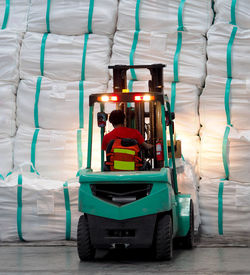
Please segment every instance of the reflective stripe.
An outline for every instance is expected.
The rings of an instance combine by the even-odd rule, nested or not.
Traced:
[[[171,112],[175,112],[176,95],[176,82],[172,82],[171,87]]]
[[[130,64],[130,65],[134,65],[134,57],[138,41],[140,29],[139,13],[140,5],[140,0],[137,0],[136,4],[135,15],[135,29],[133,41],[131,49],[129,58]],[[136,74],[134,69],[130,69],[131,75],[133,80],[137,80]]]
[[[236,15],[235,11],[236,5],[237,0],[232,0],[231,7],[231,20],[230,24],[235,25],[236,25]]]
[[[184,5],[186,0],[181,0],[181,2],[178,9],[178,29],[176,30],[180,31],[184,31],[183,20],[183,13]]]
[[[79,129],[77,131],[77,146],[78,162],[78,169],[82,168],[83,162],[82,164],[83,159],[82,146],[82,131],[83,130]]]
[[[7,25],[9,16],[10,4],[10,0],[6,0],[5,12],[3,21],[2,25],[2,29],[5,29]]]
[[[119,170],[135,170],[135,162],[120,161],[116,160],[114,162],[114,169]]]
[[[31,147],[31,163],[32,163],[35,168],[36,166],[35,167],[36,154],[36,145],[39,132],[40,129],[35,129],[33,136]],[[32,166],[30,168],[30,172],[32,172],[33,174],[34,170]]]
[[[51,1],[49,0],[47,0],[47,5],[46,16],[46,20],[47,32],[50,33],[50,13]]]
[[[45,33],[42,38],[41,48],[40,59],[40,70],[42,77],[44,74],[44,65],[45,49],[46,42],[48,35],[48,33]]]
[[[17,194],[17,230],[19,238],[22,241],[24,241],[22,234],[22,176],[20,173],[18,176]]]
[[[39,124],[39,118],[38,105],[39,101],[40,93],[42,78],[41,76],[37,78],[36,89],[35,99],[34,110],[34,122],[35,128],[39,128],[40,127]]]
[[[181,51],[182,43],[182,32],[179,31],[178,33],[177,40],[177,45],[175,54],[174,59],[173,67],[174,75],[174,80],[175,82],[179,82],[178,65],[179,67],[179,56]]]
[[[232,59],[231,61],[232,57],[232,46],[236,35],[237,29],[237,27],[233,27],[233,28],[230,39],[228,43],[227,52],[227,77],[230,78],[232,77]]]
[[[65,235],[66,240],[70,240],[71,238],[71,217],[70,202],[69,191],[68,187],[68,183],[66,181],[63,186],[64,194],[65,203],[66,217],[66,237]]]
[[[218,196],[218,231],[220,235],[223,235],[223,198],[224,184],[224,180],[221,180],[219,185]]]
[[[90,0],[89,8],[88,19],[88,33],[92,33],[92,20],[93,16],[94,4],[94,0]]]
[[[79,83],[79,127],[80,129],[84,128],[84,114],[83,116],[84,112],[84,82],[81,80]]]
[[[126,149],[119,148],[115,148],[114,151],[114,153],[122,153],[131,155],[135,155],[135,151]]]

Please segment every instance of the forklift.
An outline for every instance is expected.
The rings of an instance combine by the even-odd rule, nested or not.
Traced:
[[[163,88],[163,64],[129,66],[123,65],[108,66],[113,70],[113,93],[93,94],[89,96],[89,118],[88,141],[87,168],[79,171],[79,211],[83,213],[79,220],[77,234],[77,242],[78,254],[81,261],[90,261],[94,259],[97,249],[148,249],[155,260],[170,260],[173,255],[173,243],[179,241],[190,250],[194,244],[194,216],[193,203],[189,194],[182,194],[178,192],[176,165],[176,158],[181,156],[180,142],[175,142],[174,135],[174,113],[171,113],[170,104]],[[100,104],[100,111],[97,115],[100,130],[101,142],[104,136],[107,117],[105,110],[105,103],[114,103],[114,107],[123,111],[126,115],[125,126],[137,129],[142,135],[154,148],[150,151],[140,150],[140,157],[143,163],[139,169],[126,171],[108,171],[105,166],[105,152],[101,149],[101,171],[94,172],[91,168],[94,104]],[[149,92],[129,92],[127,88],[127,70],[148,69],[152,78],[148,82]]]

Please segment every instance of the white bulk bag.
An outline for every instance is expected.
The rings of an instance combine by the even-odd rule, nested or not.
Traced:
[[[234,27],[233,25],[222,23],[218,23],[211,27],[208,33],[208,45],[207,50],[208,60],[207,67],[208,71],[208,75],[213,75],[227,78],[227,50],[232,31]],[[232,78],[239,79],[249,79],[250,63],[250,50],[249,46],[250,42],[250,30],[245,30],[238,28],[236,34],[235,38],[232,45],[232,50],[231,54],[232,60]]]
[[[179,82],[181,83],[176,83],[175,110],[175,126],[176,132],[186,132],[194,135],[198,133],[200,126],[198,110],[198,97],[200,90],[196,86],[188,84],[183,83]],[[149,90],[147,81],[133,81],[132,92],[148,92]],[[164,85],[164,91],[166,95],[168,95],[169,102],[171,103],[171,91],[172,91],[170,83],[166,82]],[[113,81],[109,81],[109,92],[113,91]]]
[[[172,0],[159,0],[155,1],[149,0],[144,0],[140,2],[139,11],[139,19],[140,29],[144,31],[171,32],[175,32],[178,27],[178,10],[180,5],[180,1]],[[213,15],[211,7],[211,0],[202,0],[198,1],[194,0],[189,0],[184,3],[183,12],[183,21],[184,29],[188,31],[205,34],[212,23]],[[133,0],[120,0],[119,6],[118,21],[117,29],[122,31],[135,29],[135,18],[137,1]]]
[[[179,82],[181,83],[176,83],[176,88],[175,119],[175,126],[176,132],[186,132],[194,135],[198,133],[200,127],[198,111],[198,96],[200,92],[196,86],[188,84],[183,83]],[[132,90],[134,92],[148,92],[149,90],[148,86],[148,82],[144,81],[133,81],[133,85]],[[169,101],[171,104],[171,84],[166,82],[164,85],[164,91],[167,96],[168,94]],[[110,80],[109,87],[109,91],[112,91],[113,82]]]
[[[111,42],[107,37],[94,34],[90,34],[87,43],[87,50],[84,46],[85,36],[66,36],[53,34],[49,34],[45,43],[44,60],[44,76],[54,80],[61,80],[74,81],[81,80],[82,64],[82,60],[84,49],[86,49],[85,74],[85,80],[92,81],[101,81],[105,82],[109,79],[108,72],[108,67],[110,58]],[[33,76],[37,76],[41,75],[40,66],[41,45],[43,36],[43,34],[37,33],[26,33],[22,45],[20,60],[20,75],[21,79],[27,79]]]
[[[86,1],[76,0],[72,1],[58,0],[50,1],[50,11],[49,18],[50,32],[52,33],[68,35],[79,35],[90,32],[89,31],[88,27],[89,19],[91,23],[91,18],[89,18],[89,11],[90,1]],[[114,33],[117,19],[117,10],[118,0],[95,0],[93,5],[92,28],[92,32],[96,34],[106,35],[110,35]],[[40,32],[43,33],[47,32],[46,20],[47,6],[47,1],[43,1],[31,0],[28,22],[28,31]]]
[[[19,80],[19,69],[18,71],[19,63],[19,56],[20,48],[21,34],[14,32],[6,30],[1,30],[0,33],[0,81],[9,82],[13,82],[11,83],[17,84]]]
[[[15,99],[16,88],[14,85],[10,85],[6,84],[0,82],[0,138],[12,136],[15,134],[16,130],[16,97]]]
[[[241,1],[236,1],[235,12],[236,24],[241,28],[250,29],[250,15],[249,4],[249,0],[239,0]],[[215,21],[216,23],[221,22],[229,23],[232,19],[231,17],[231,13],[232,1],[230,0],[215,0],[215,4],[214,6],[216,14]]]
[[[200,181],[199,196],[199,201],[201,220],[201,233],[211,235],[219,235],[219,223],[220,225],[220,234],[233,237],[242,236],[246,237],[250,235],[250,202],[249,198],[250,194],[250,183],[246,183],[231,181],[224,181],[222,185],[220,179],[204,179]],[[221,184],[221,190],[219,190]]]
[[[227,79],[214,76],[208,76],[206,80],[206,85],[200,98],[200,111],[201,123],[204,129],[213,131],[215,127],[224,130],[227,123],[227,120],[225,108],[225,91]],[[249,121],[250,113],[249,103],[250,101],[250,80],[244,80],[232,79],[230,93],[230,98],[229,105],[230,111],[231,123],[236,129],[243,130],[250,130],[250,119]]]
[[[6,28],[9,29],[21,32],[26,32],[27,18],[29,6],[29,0],[11,0],[10,3],[9,9],[8,18],[6,22]],[[0,29],[3,25],[6,9],[6,0],[0,0]]]
[[[199,209],[198,196],[197,192],[198,184],[196,176],[191,164],[187,161],[181,160],[183,159],[178,159],[177,161],[176,159],[177,171],[177,175],[178,191],[182,194],[190,194],[194,205],[194,214],[195,226],[195,230],[198,230],[200,223],[200,216]]]
[[[59,130],[71,130],[80,128],[80,118],[81,112],[82,109],[83,119],[83,126],[88,127],[89,109],[89,95],[96,93],[102,93],[106,92],[106,86],[96,82],[83,81],[83,90],[81,91],[83,95],[83,103],[80,111],[80,101],[81,103],[80,94],[79,81],[75,82],[53,81],[47,78],[43,77],[41,81],[40,93],[37,108],[35,107],[36,97],[39,93],[36,88],[38,79],[34,78],[27,80],[22,80],[19,86],[17,96],[17,121],[18,125],[25,125],[29,127],[35,127],[34,111],[38,109],[37,122],[40,128]],[[98,106],[95,111],[98,112]]]
[[[164,80],[169,82],[174,81],[173,63],[177,45],[177,32],[169,34],[150,33],[141,31],[139,34],[138,41],[134,56],[134,65],[138,65],[162,63],[168,65],[164,70]],[[190,34],[192,33],[182,32],[182,45],[179,57],[178,67],[179,81],[201,86],[204,82],[206,71],[206,41],[204,37],[200,35]],[[111,63],[112,65],[121,64],[130,65],[130,56],[134,38],[134,31],[117,31],[114,37],[114,43],[112,52]],[[150,79],[150,74],[148,70],[141,70],[136,70],[137,80],[146,80]],[[131,74],[128,70],[128,76],[131,80]]]
[[[31,161],[31,154],[35,154],[35,167],[42,176],[54,179],[65,180],[72,177],[75,177],[80,168],[85,168],[87,163],[88,134],[86,129],[81,129],[79,134],[78,130],[70,131],[49,130],[39,129],[36,143],[34,143],[34,138],[35,128],[26,128],[21,126],[18,129],[15,141],[14,154],[14,166],[18,167],[24,163]],[[101,154],[100,143],[100,130],[98,129],[94,132],[93,143],[92,168],[97,170],[101,168],[100,158]],[[78,161],[81,155],[82,153],[82,167],[78,167]],[[81,135],[78,139],[76,136],[80,134]],[[32,143],[34,148],[32,151]],[[80,146],[81,150],[78,150]]]
[[[69,238],[75,240],[77,233],[77,225],[80,214],[78,211],[78,194],[79,184],[76,179],[72,182],[68,182],[68,187],[64,187],[64,182],[62,181],[43,178],[33,173],[21,173],[21,181],[18,173],[16,172],[8,177],[0,185],[0,190],[1,194],[0,201],[0,225],[1,229],[0,236],[0,241],[15,241],[19,240],[18,229],[19,228],[21,237],[26,241],[47,241],[66,240],[66,229]],[[69,195],[70,214],[67,217],[65,203],[67,199],[63,192],[67,191]],[[18,213],[18,203],[22,202],[22,206]],[[17,194],[22,193],[19,201]],[[16,222],[20,219],[20,223]]]
[[[13,166],[13,146],[12,139],[10,138],[0,138],[0,175],[2,175],[4,177],[12,170]]]
[[[249,166],[250,168],[250,157],[249,153],[250,149],[250,131],[238,131],[234,128],[231,128],[228,139],[227,150],[227,160],[229,171],[229,180],[232,180],[245,182],[249,179],[250,175]],[[199,162],[200,172],[200,177],[215,178],[225,178],[225,172],[223,164],[222,150],[223,142],[224,131],[220,131],[217,128],[218,132],[206,131],[202,132],[201,137],[201,145]]]

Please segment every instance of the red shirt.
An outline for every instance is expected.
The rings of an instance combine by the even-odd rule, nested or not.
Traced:
[[[116,128],[109,133],[104,136],[102,144],[102,150],[106,150],[107,147],[110,141],[114,139],[123,138],[128,138],[137,140],[138,144],[140,145],[145,141],[143,137],[139,131],[135,129],[126,127],[120,127]]]

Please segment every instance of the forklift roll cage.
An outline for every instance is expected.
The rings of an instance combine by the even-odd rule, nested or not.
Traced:
[[[171,154],[173,177],[173,186],[174,192],[177,196],[178,192],[177,175],[176,171],[175,154],[173,131],[173,122],[170,105],[168,98],[163,91],[163,68],[166,66],[162,64],[152,64],[154,65],[138,66],[129,66],[121,65],[109,66],[110,69],[113,69],[114,89],[114,93],[110,93],[94,94],[90,95],[89,100],[89,122],[88,139],[87,170],[91,170],[92,152],[93,124],[94,103],[100,103],[100,109],[103,113],[105,102],[101,101],[101,97],[106,96],[111,97],[115,96],[116,98],[115,103],[131,103],[136,102],[134,97],[138,96],[142,98],[141,102],[148,102],[147,100],[143,101],[143,97],[146,95],[151,97],[150,102],[159,102],[161,105],[161,116],[163,145],[164,165],[165,169],[169,167],[168,155],[168,151],[166,129],[166,113],[169,114],[168,117],[169,123],[168,123],[170,139],[171,150]],[[127,92],[127,78],[126,74],[129,69],[131,70],[136,69],[147,69],[150,71],[152,79],[149,82],[149,92]],[[103,171],[104,159],[104,152],[105,151],[101,150],[101,171]],[[104,128],[101,128],[101,143],[104,135]],[[167,113],[165,109],[165,104],[166,104]]]

